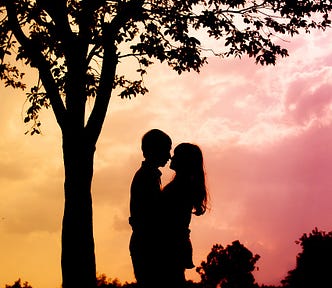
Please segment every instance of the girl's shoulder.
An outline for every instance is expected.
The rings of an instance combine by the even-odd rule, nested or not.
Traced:
[[[174,180],[172,180],[172,181],[167,184],[167,185],[163,187],[162,191],[166,193],[168,193],[176,189],[176,184]]]

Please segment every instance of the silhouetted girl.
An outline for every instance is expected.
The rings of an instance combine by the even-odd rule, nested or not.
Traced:
[[[198,146],[190,143],[182,143],[177,146],[174,151],[170,166],[175,172],[174,178],[163,190],[162,197],[163,231],[162,248],[161,246],[165,275],[165,279],[167,279],[169,287],[177,288],[184,287],[185,283],[185,268],[189,269],[194,267],[192,259],[192,247],[189,236],[190,233],[189,226],[192,214],[199,216],[204,214],[207,208],[207,192],[205,182],[205,176],[202,152]]]

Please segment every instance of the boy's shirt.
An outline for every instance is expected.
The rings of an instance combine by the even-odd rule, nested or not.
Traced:
[[[161,190],[161,180],[160,182],[161,173],[159,169],[150,165],[143,160],[141,168],[136,172],[132,182],[130,192],[131,192],[130,203],[130,215],[129,222],[132,227],[133,231],[139,233],[144,233],[144,234],[153,232],[157,227],[159,225],[158,220],[158,210],[160,198]]]

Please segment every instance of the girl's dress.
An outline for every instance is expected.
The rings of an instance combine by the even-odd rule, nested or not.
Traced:
[[[185,278],[184,271],[195,267],[192,258],[193,254],[192,245],[190,239],[190,231],[189,227],[193,208],[193,201],[191,195],[191,190],[187,183],[176,178],[163,189],[161,202],[162,226],[163,227],[162,238],[163,261],[166,268],[173,279],[173,283],[179,283],[178,287],[182,287],[180,283],[185,283]]]

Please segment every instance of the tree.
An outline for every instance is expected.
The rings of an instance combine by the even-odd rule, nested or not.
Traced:
[[[21,281],[21,279],[19,279],[12,285],[6,285],[5,288],[32,288],[32,286],[30,286],[28,282],[25,281],[22,286]]]
[[[117,278],[112,280],[113,279],[107,279],[107,278],[105,274],[102,274],[97,277],[97,287],[104,288],[118,288],[123,287],[120,282]]]
[[[219,244],[214,245],[207,257],[207,260],[202,262],[200,266],[195,270],[200,274],[202,286],[206,288],[214,288],[219,286],[222,288],[258,288],[252,273],[255,269],[255,265],[260,257],[259,255],[254,255],[238,241],[234,241],[233,243],[225,248]]]
[[[261,64],[275,64],[278,56],[288,56],[287,50],[278,45],[276,41],[284,34],[294,35],[302,30],[306,32],[316,28],[325,29],[331,23],[328,16],[331,9],[331,1],[325,0],[294,1],[290,0],[114,0],[0,0],[1,25],[0,36],[0,77],[6,86],[25,89],[26,85],[23,80],[24,73],[12,63],[19,61],[38,72],[39,78],[26,94],[29,105],[24,121],[31,124],[30,134],[40,134],[40,123],[37,113],[43,108],[52,107],[57,122],[62,132],[65,179],[64,183],[65,203],[62,230],[62,269],[63,287],[95,287],[96,282],[91,193],[95,147],[102,128],[111,95],[115,88],[121,98],[130,98],[148,91],[144,85],[143,78],[149,65],[155,61],[166,62],[173,69],[179,73],[192,70],[199,72],[201,67],[206,63],[210,52],[222,57],[248,55]],[[137,63],[138,79],[131,79],[115,72],[119,63],[132,57]],[[220,41],[223,47],[222,51],[211,51],[203,46],[196,31],[201,31]],[[94,98],[92,111],[88,116],[85,107],[88,98]]]
[[[296,266],[294,270],[289,271],[285,279],[281,281],[284,287],[295,288],[332,287],[332,280],[331,276],[332,264],[332,231],[328,233],[324,231],[319,231],[316,227],[308,236],[305,232],[302,236],[296,243],[302,247],[302,251],[296,256]]]

